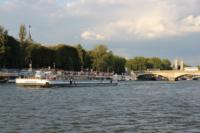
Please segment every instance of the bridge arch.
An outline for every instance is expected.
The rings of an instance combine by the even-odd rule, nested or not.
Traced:
[[[190,80],[198,79],[199,78],[200,80],[200,75],[188,74],[185,74],[178,76],[175,78],[176,82],[179,78],[182,78],[183,80],[192,79]]]
[[[194,75],[192,79],[195,80],[200,80],[200,75]]]
[[[168,81],[169,79],[165,76],[157,74],[149,73],[142,73],[144,74],[140,74],[136,76],[137,80],[145,80],[143,81],[148,80],[152,80],[156,81],[156,80],[160,81],[161,80]]]
[[[182,80],[186,80],[190,78],[190,79],[194,76],[190,74],[182,74],[180,75],[179,75],[175,77],[175,81],[177,81],[181,79]]]

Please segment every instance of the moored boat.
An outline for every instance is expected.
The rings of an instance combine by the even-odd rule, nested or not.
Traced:
[[[55,80],[43,79],[25,78],[17,78],[16,80],[16,84],[22,86],[30,86],[47,87],[59,86],[62,87],[82,87],[99,86],[115,86],[119,83],[116,82],[106,81],[77,81],[59,80]]]
[[[35,75],[31,77],[23,78],[17,78],[16,80],[16,84],[22,86],[29,86],[50,87],[56,86],[65,87],[81,87],[98,86],[114,86],[118,84],[117,82],[112,80],[113,79],[107,80],[71,80],[73,79],[67,80],[57,77],[50,72],[46,72],[36,71]]]

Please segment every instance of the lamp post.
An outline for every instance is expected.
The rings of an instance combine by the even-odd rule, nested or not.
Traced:
[[[56,66],[54,65],[56,65],[54,61],[53,64],[54,71]]]
[[[32,60],[30,59],[29,67],[29,71],[32,71]]]
[[[31,25],[29,25],[29,41],[33,40],[31,38]]]

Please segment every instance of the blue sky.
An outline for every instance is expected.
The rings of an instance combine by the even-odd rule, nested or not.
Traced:
[[[35,41],[45,44],[51,45],[60,43],[71,44],[76,44],[81,43],[85,48],[89,49],[93,48],[96,44],[105,44],[116,54],[130,58],[136,56],[146,56],[151,57],[156,56],[164,58],[168,58],[172,60],[176,58],[184,60],[187,64],[195,65],[200,64],[200,8],[199,9],[200,0],[0,0],[0,24],[9,30],[9,34],[10,34],[18,38],[19,24],[32,25],[32,36]]]

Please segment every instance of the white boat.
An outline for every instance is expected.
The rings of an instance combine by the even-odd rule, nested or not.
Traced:
[[[22,86],[31,86],[48,87],[58,86],[63,87],[81,87],[98,86],[114,86],[118,84],[117,82],[105,81],[95,81],[91,80],[85,81],[76,81],[60,80],[53,80],[45,79],[23,78],[17,78],[16,80],[16,84]]]
[[[18,78],[16,79],[16,83],[17,85],[26,86],[35,86],[44,87],[48,87],[56,85],[61,85],[68,84],[70,83],[66,81],[54,80],[45,79],[33,78]]]
[[[22,78],[17,78],[16,80],[16,84],[22,86],[31,86],[48,87],[56,86],[73,87],[80,87],[97,86],[114,86],[118,84],[117,82],[110,80],[84,80],[80,81],[72,80],[64,80],[55,78],[51,78],[53,77],[50,73],[46,72],[46,73],[40,71],[36,71],[36,73],[34,77]],[[51,75],[51,77],[48,76]]]

